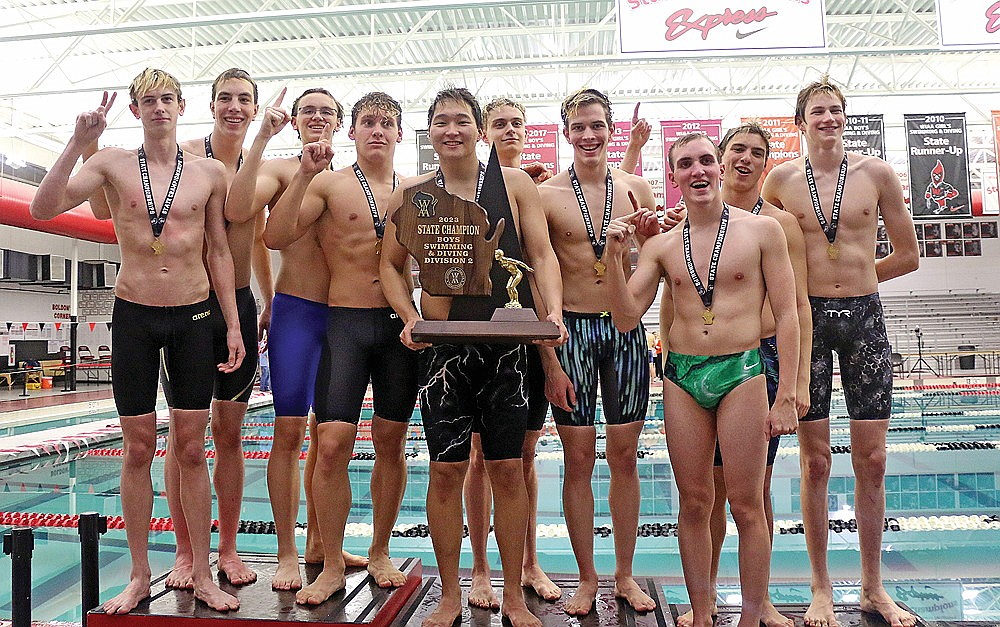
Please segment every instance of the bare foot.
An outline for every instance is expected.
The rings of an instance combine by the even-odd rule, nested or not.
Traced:
[[[889,596],[883,587],[879,586],[877,590],[866,592],[863,589],[860,604],[861,611],[880,614],[891,627],[914,627],[917,621],[916,617],[898,606]]]
[[[531,587],[539,597],[547,601],[555,601],[562,597],[562,591],[542,570],[537,564],[533,566],[522,568],[521,585]]]
[[[178,555],[175,559],[175,564],[165,580],[165,587],[175,589],[194,589],[194,584],[192,574],[192,562],[190,557],[183,558]]]
[[[346,568],[361,567],[368,566],[369,558],[352,554],[344,550],[342,553]],[[320,558],[320,563],[322,563],[324,559]]]
[[[760,621],[766,627],[794,627],[794,620],[779,613],[768,597],[763,604]]]
[[[694,622],[693,619],[693,610],[689,610],[678,617],[676,623],[678,627],[693,627]],[[717,605],[713,605],[711,615],[714,621],[718,614]]]
[[[406,582],[406,575],[393,565],[388,555],[384,554],[375,554],[369,556],[367,570],[380,588],[398,587],[403,586]]]
[[[581,582],[579,586],[571,598],[564,602],[563,608],[566,613],[573,616],[584,616],[593,611],[598,587],[596,582]]]
[[[150,597],[151,592],[150,585],[150,577],[136,579],[132,579],[122,592],[103,604],[103,610],[109,614],[124,614],[129,612],[137,606],[143,600]]]
[[[616,581],[614,593],[616,598],[624,599],[636,612],[647,612],[653,610],[656,606],[655,601],[644,592],[638,585],[632,577],[626,577]]]
[[[461,597],[456,600],[446,600],[442,598],[436,610],[429,616],[423,620],[421,627],[451,627],[460,620],[462,614]]]
[[[302,580],[298,562],[298,556],[296,555],[283,559],[279,557],[278,562],[278,566],[271,582],[272,589],[277,590],[299,590],[302,586]]]
[[[196,584],[194,588],[194,596],[198,599],[204,602],[211,608],[218,611],[227,611],[239,609],[239,600],[234,596],[223,591],[210,579],[202,584]]]
[[[314,530],[311,526],[307,528],[307,535],[305,553],[305,562],[309,564],[324,564],[324,551],[322,542],[319,536],[318,528]]]
[[[492,587],[491,577],[489,572],[475,572],[474,570],[468,597],[468,604],[471,606],[492,611],[496,611],[500,609],[500,603]]]
[[[234,555],[220,556],[218,563],[219,572],[225,575],[229,582],[235,585],[243,585],[255,582],[257,578],[257,573],[246,565],[237,555],[233,554]]]
[[[813,590],[813,599],[803,618],[804,623],[806,627],[838,627],[839,623],[835,615],[833,604],[832,590],[828,588],[817,590]]]
[[[505,596],[505,601],[503,605],[502,614],[510,623],[514,627],[541,627],[542,624],[540,620],[528,610],[523,600],[519,602],[517,600],[508,603]]]
[[[296,595],[296,602],[305,605],[318,605],[324,602],[338,591],[345,588],[346,582],[343,573],[333,573],[323,570],[313,583],[301,589]]]

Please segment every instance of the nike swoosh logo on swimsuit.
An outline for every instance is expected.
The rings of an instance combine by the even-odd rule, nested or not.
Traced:
[[[736,39],[742,39],[748,37],[765,29],[767,27],[762,27],[762,28],[744,33],[738,30],[736,32]]]

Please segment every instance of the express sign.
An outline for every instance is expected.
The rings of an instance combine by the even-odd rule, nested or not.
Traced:
[[[697,51],[754,50],[782,50],[825,47],[824,0],[726,0],[617,0],[621,52],[626,53],[680,53]]]

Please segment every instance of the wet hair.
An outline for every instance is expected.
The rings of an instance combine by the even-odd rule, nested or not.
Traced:
[[[252,78],[248,72],[240,68],[230,68],[221,73],[214,81],[212,85],[211,96],[212,102],[216,99],[219,86],[225,81],[231,79],[235,79],[247,81],[252,87],[254,104],[258,103],[258,87],[256,83]]]
[[[797,98],[795,112],[795,124],[799,124],[805,121],[806,107],[810,98],[815,95],[821,93],[826,93],[832,95],[840,101],[842,107],[846,109],[846,100],[839,87],[830,81],[829,75],[824,74],[820,79],[808,85],[799,92]]]
[[[384,112],[391,117],[395,117],[398,127],[401,127],[401,116],[402,112],[400,103],[384,92],[371,92],[361,97],[353,106],[351,112],[351,124],[352,129],[356,123],[359,116],[366,110],[371,111]]]
[[[463,87],[449,87],[438,92],[428,110],[427,122],[429,127],[431,125],[436,108],[441,102],[448,101],[452,101],[467,104],[470,108],[476,123],[478,130],[483,131],[484,125],[483,114],[479,103],[475,96],[467,89]]]
[[[514,108],[520,112],[523,118],[526,116],[525,108],[521,103],[505,97],[499,97],[493,99],[483,107],[483,114],[484,120],[488,121],[490,114],[497,109],[504,107],[510,107]]]
[[[163,88],[171,90],[176,94],[178,101],[182,100],[182,93],[179,81],[172,75],[165,71],[153,68],[146,68],[138,75],[133,80],[129,88],[129,93],[132,104],[137,105],[139,97],[157,88]]]
[[[674,155],[676,150],[696,141],[704,139],[710,143],[715,150],[717,159],[721,159],[719,148],[714,141],[708,135],[703,132],[692,132],[679,137],[671,146],[668,152],[668,161],[672,172],[675,165]]]
[[[719,144],[719,153],[724,154],[728,145],[736,135],[744,133],[758,136],[764,141],[765,149],[765,159],[769,158],[770,150],[770,142],[771,134],[756,120],[751,120],[729,130],[724,136]]]
[[[590,88],[584,88],[574,92],[565,98],[561,105],[560,113],[564,126],[568,129],[568,118],[576,114],[580,107],[596,103],[601,105],[605,112],[605,117],[609,127],[613,129],[612,110],[610,102],[606,94],[598,90]]]

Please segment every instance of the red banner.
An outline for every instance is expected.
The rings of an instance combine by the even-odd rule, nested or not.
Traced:
[[[680,137],[689,133],[698,132],[704,133],[718,144],[721,138],[721,120],[717,119],[709,120],[660,120],[663,148],[665,207],[671,208],[677,205],[681,197],[681,192],[670,184],[666,173],[670,171],[670,166],[668,156],[669,151],[674,142]]]
[[[995,145],[995,154],[1000,155],[1000,111],[995,110],[991,112],[994,135]],[[1000,159],[997,159],[998,176],[998,180],[1000,180]]]
[[[608,165],[612,167],[618,168],[623,160],[626,152],[630,137],[631,125],[631,121],[614,122],[614,133],[611,138],[608,145]],[[634,174],[642,177],[642,162],[640,154]]]
[[[771,134],[770,145],[770,155],[764,174],[761,179],[761,183],[768,173],[778,164],[793,160],[802,155],[802,145],[798,127],[795,124],[794,117],[780,117],[742,118],[742,124],[754,120]]]
[[[559,126],[555,124],[546,124],[542,125],[525,125],[526,137],[523,151],[521,157],[523,166],[536,162],[540,162],[555,175],[559,170],[558,151],[559,137]]]

